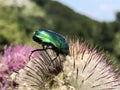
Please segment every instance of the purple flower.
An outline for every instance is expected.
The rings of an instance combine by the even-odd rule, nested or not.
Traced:
[[[8,85],[7,77],[4,73],[0,73],[0,90],[6,90],[6,88]]]
[[[4,55],[0,55],[0,90],[6,90],[6,89],[8,86],[9,85],[13,82],[11,81],[13,80],[9,81],[11,79],[10,76],[12,73],[17,71],[25,67],[25,66],[29,61],[29,56],[31,52],[34,48],[31,46],[15,45],[17,46],[11,47],[13,46],[6,47],[8,46],[5,46],[4,51]]]
[[[33,47],[31,46],[26,46],[18,45],[13,47],[9,46],[10,47],[5,46],[4,51],[4,55],[2,61],[4,63],[8,66],[9,72],[11,73],[15,71],[17,71],[22,68],[28,63],[29,59],[30,58],[28,58],[30,54],[33,49]]]

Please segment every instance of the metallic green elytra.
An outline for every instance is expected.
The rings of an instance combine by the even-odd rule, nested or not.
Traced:
[[[33,38],[33,40],[42,45],[44,46],[42,47],[46,46],[49,47],[49,46],[53,47],[50,49],[52,49],[56,52],[57,56],[59,54],[68,55],[69,53],[69,47],[68,43],[64,37],[63,35],[62,37],[62,35],[52,31],[45,29],[41,28],[43,29],[40,29],[34,33]]]

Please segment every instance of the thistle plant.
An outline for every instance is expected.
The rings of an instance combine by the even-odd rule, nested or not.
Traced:
[[[19,71],[20,69],[24,68],[24,67],[29,61],[28,57],[31,52],[31,50],[35,49],[31,46],[30,46],[17,45],[13,47],[11,46],[7,47],[6,45],[4,49],[4,54],[2,55],[0,55],[0,90],[6,90],[7,87],[13,83],[10,77],[10,75],[14,73],[15,72]]]
[[[103,51],[100,51],[93,47],[93,48],[86,44],[82,42],[73,40],[69,40],[70,54],[71,55],[64,56],[60,54],[55,60],[53,60],[56,56],[56,52],[53,51],[55,50],[49,49],[41,51],[37,51],[33,53],[30,59],[29,60],[29,56],[31,52],[34,48],[30,46],[25,46],[19,45],[12,47],[5,47],[4,50],[4,54],[0,56],[0,90],[28,90],[120,90],[120,79],[119,75],[116,74],[117,69],[113,68],[111,63],[106,56],[105,56]]]
[[[3,60],[4,64],[5,62],[8,67],[10,73],[12,73],[16,71],[17,71],[25,66],[25,64],[29,62],[29,57],[28,59],[29,55],[34,48],[31,46],[27,46],[17,45],[14,47],[9,46],[11,47],[5,47],[4,50],[4,54],[2,62]]]
[[[63,63],[65,59],[61,54],[60,56],[55,59],[57,60],[51,61],[55,58],[53,57],[56,57],[56,53],[52,50],[44,50],[46,51],[41,51],[39,52],[38,50],[37,55],[39,54],[40,55],[36,57],[36,56],[31,57],[30,61],[26,66],[25,68],[20,70],[19,73],[17,73],[14,75],[16,79],[15,81],[19,84],[18,90],[22,90],[27,89],[27,90],[31,89],[36,90],[44,90],[51,89],[52,87],[52,82],[55,80],[53,80],[55,76],[57,76],[62,70],[63,72]]]
[[[94,48],[88,46],[84,43],[80,43],[79,41],[70,41],[69,46],[70,44],[70,53],[71,55],[67,57],[66,62],[65,61],[63,68],[64,66],[63,72],[64,70],[64,77],[63,81],[69,85],[70,86],[71,86],[76,90],[120,90],[120,80],[119,76],[115,73],[116,71],[112,66],[110,61],[107,58],[102,51],[98,51]]]
[[[115,72],[118,70],[113,68],[111,63],[108,59],[104,54],[104,52],[100,51],[93,47],[93,48],[86,44],[85,43],[73,40],[70,40],[69,43],[70,51],[70,55],[69,55],[65,57],[62,55],[61,55],[55,59],[57,60],[52,61],[56,54],[52,49],[38,52],[36,52],[38,56],[32,56],[30,60],[26,66],[17,73],[15,73],[11,76],[14,77],[14,81],[19,84],[17,90],[42,90],[120,90],[120,78]]]

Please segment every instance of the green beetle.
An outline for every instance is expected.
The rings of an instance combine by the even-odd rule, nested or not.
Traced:
[[[59,54],[66,55],[70,54],[69,53],[69,47],[68,43],[64,37],[63,35],[62,37],[62,35],[52,31],[45,29],[42,28],[40,29],[34,33],[33,38],[33,40],[42,45],[43,47],[43,49],[37,49],[32,51],[32,53],[36,51],[44,50],[49,49],[51,49],[55,51],[58,57]]]

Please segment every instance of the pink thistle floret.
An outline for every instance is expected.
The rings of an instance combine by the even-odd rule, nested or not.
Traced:
[[[18,46],[10,47],[12,46],[6,47],[4,49],[4,55],[2,61],[4,63],[8,66],[9,72],[10,73],[12,73],[21,69],[29,62],[29,58],[28,58],[30,54],[33,49],[33,47],[32,46],[28,46],[16,45]]]
[[[29,62],[29,58],[28,58],[30,54],[33,49],[33,47],[31,46],[27,46],[17,45],[13,47],[11,46],[7,47],[6,45],[4,49],[4,54],[1,58],[0,60],[0,64],[1,68],[0,66],[0,72],[7,72],[8,74],[12,74],[12,73],[17,71],[23,68],[24,68],[25,65]],[[3,67],[4,66],[6,67]]]
[[[0,85],[0,90],[6,90],[6,88],[8,85],[8,81],[6,75],[4,73],[0,73],[0,80],[1,78]]]
[[[12,83],[10,79],[10,76],[12,73],[24,68],[29,61],[29,56],[32,50],[33,50],[35,49],[31,46],[30,46],[17,45],[13,47],[11,46],[7,47],[6,45],[4,48],[4,54],[2,55],[0,55],[0,90],[6,90],[6,89],[10,83],[10,82]],[[34,55],[36,55],[35,53]]]

